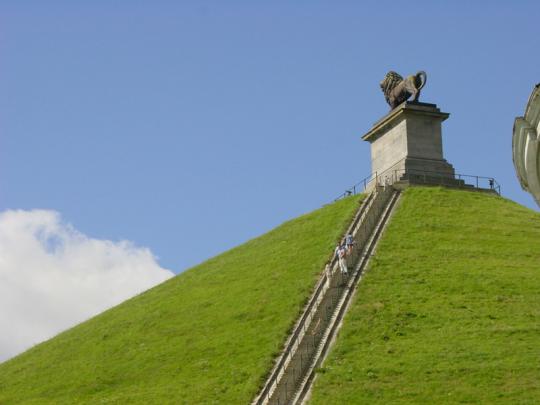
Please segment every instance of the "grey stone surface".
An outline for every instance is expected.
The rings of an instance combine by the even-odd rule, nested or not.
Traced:
[[[517,117],[514,123],[512,143],[513,157],[513,161],[517,176],[523,189],[531,194],[540,207],[540,84],[536,84],[530,97],[523,117]]]
[[[441,124],[450,114],[442,112],[433,104],[413,102],[405,102],[393,110],[375,124],[369,132],[361,138],[371,143],[372,173],[384,178],[388,177],[395,181],[405,178],[410,174],[424,174],[431,173],[437,177],[454,177],[454,167],[444,159],[442,141]]]

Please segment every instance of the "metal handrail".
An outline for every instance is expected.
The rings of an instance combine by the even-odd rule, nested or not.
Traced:
[[[374,173],[364,178],[352,186],[339,196],[334,199],[334,201],[336,201],[342,198],[344,198],[351,195],[355,195],[362,192],[366,190],[367,186],[377,177],[377,173]]]
[[[356,268],[344,289],[343,294],[334,307],[333,311],[337,311],[330,322],[322,340],[312,361],[311,367],[304,379],[304,381],[295,396],[294,401],[302,401],[310,386],[314,376],[314,371],[321,361],[331,342],[337,328],[343,317],[347,304],[355,290],[355,286],[360,278],[371,255],[384,226],[396,201],[399,196],[399,192],[391,188],[384,188],[380,195],[384,201],[374,201],[377,203],[375,217],[376,218],[370,226],[370,235],[364,244],[362,255],[355,264]]]
[[[311,314],[322,293],[323,288],[329,279],[329,275],[324,271],[316,286],[314,291],[300,318],[297,322],[292,333],[287,341],[285,348],[277,363],[274,367],[255,403],[260,403],[267,397],[272,386],[276,383],[281,369],[290,356],[295,343],[303,329],[308,318]],[[372,204],[374,199],[373,194],[370,194],[362,204],[355,217],[347,229],[346,234],[352,231],[364,217],[366,212]],[[329,265],[332,272],[337,263],[337,259],[333,253],[332,257],[327,265]]]
[[[416,169],[402,169],[396,170],[392,169],[395,165],[381,173],[376,172],[366,177],[346,190],[340,195],[334,199],[334,201],[363,192],[374,182],[379,185],[392,184],[400,180],[398,174],[407,175],[405,174],[418,175],[423,175],[426,180],[424,184],[428,184],[427,177],[438,177],[442,179],[457,180],[471,180],[474,184],[469,184],[465,183],[465,186],[472,186],[478,189],[487,189],[492,190],[501,196],[501,186],[494,177],[463,174],[456,174],[450,175],[446,172],[442,172]],[[487,183],[487,188],[481,187],[482,183]]]
[[[474,184],[469,184],[465,183],[464,185],[474,186],[477,189],[488,189],[493,190],[500,195],[501,185],[492,177],[464,174],[455,174],[449,177],[448,173],[434,171],[414,169],[401,169],[399,170],[393,170],[392,175],[392,179],[395,181],[399,181],[398,174],[421,175],[423,175],[425,180],[428,176],[441,178],[441,183],[445,180],[465,180],[467,179],[474,180]],[[488,188],[481,187],[481,182],[487,182]],[[429,183],[427,180],[425,183]]]
[[[378,206],[380,198],[382,195],[381,190],[375,189],[364,202],[347,229],[347,233],[355,233],[359,224],[365,222],[366,217],[370,213],[374,206]],[[298,329],[305,332],[309,326],[305,326],[309,315],[315,316],[315,315],[324,299],[328,289],[318,288],[314,293],[310,301],[310,308],[306,308],[301,321],[297,323]],[[289,339],[287,344],[288,348],[287,353],[283,355],[280,367],[285,365],[284,364],[287,359],[291,359],[295,355],[291,353],[291,349],[300,345],[302,338],[299,333],[293,338]],[[324,282],[319,285],[324,286],[327,281],[329,285],[334,281],[338,259],[337,259],[334,253],[330,262],[330,272],[325,271],[323,278]],[[268,382],[263,391],[258,398],[257,404],[265,399],[269,399],[271,395],[269,391],[275,385],[280,382],[276,381]],[[279,367],[274,372],[277,378],[279,374]],[[302,369],[302,358],[300,362]],[[294,372],[294,368],[291,370]]]
[[[381,199],[385,197],[387,193],[390,189],[381,187],[374,190],[363,203],[348,228],[347,233],[353,234],[353,238],[357,241],[359,228],[360,224],[365,224],[369,229],[369,233],[374,224],[373,220],[368,220],[368,215],[373,216],[373,210],[377,211],[380,207]],[[310,301],[315,304],[310,308],[306,308],[302,322],[297,322],[297,327],[305,332],[311,327],[307,319],[310,315],[312,320],[317,316],[317,311],[321,311],[321,306],[324,301],[329,290],[336,281],[336,274],[341,274],[337,269],[337,258],[333,254],[330,263],[330,271],[324,271],[324,283],[328,283],[328,288],[324,289],[318,289],[313,295]],[[268,380],[262,392],[255,403],[261,403],[268,399],[274,394],[270,392],[273,387],[278,387],[279,382],[280,370],[276,368],[274,372],[277,378],[274,381]],[[305,337],[297,334],[294,339],[288,339],[287,346],[292,349],[300,347]],[[287,367],[286,360],[294,361],[294,357],[297,353],[287,349],[287,354],[283,354],[281,367]],[[311,358],[307,359],[307,363],[302,361],[302,354],[300,354],[300,368],[299,372],[306,366],[311,364]],[[363,248],[366,241],[363,240],[353,251]],[[359,252],[355,252],[353,262],[359,259]],[[296,369],[294,364],[291,369],[293,376]],[[314,337],[312,349],[316,349]],[[337,302],[333,302],[331,306],[333,309]],[[343,278],[342,274],[339,279]],[[285,388],[285,392],[289,391]]]

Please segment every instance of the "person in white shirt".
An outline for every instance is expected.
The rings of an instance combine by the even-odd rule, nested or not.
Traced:
[[[338,244],[335,251],[339,264],[341,273],[347,275],[348,275],[347,263],[346,262],[346,250],[344,245],[342,244]]]

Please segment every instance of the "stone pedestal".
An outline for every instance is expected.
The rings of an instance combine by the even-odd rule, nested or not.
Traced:
[[[416,102],[405,102],[391,111],[374,125],[372,129],[361,138],[371,143],[372,174],[383,180],[387,179],[392,183],[401,180],[413,181],[421,176],[425,184],[432,177],[438,181],[452,182],[454,178],[454,167],[444,159],[441,132],[441,122],[448,118],[449,114],[440,111],[435,104],[431,104]]]

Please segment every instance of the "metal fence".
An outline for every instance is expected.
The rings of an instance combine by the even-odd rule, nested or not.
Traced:
[[[448,173],[424,170],[408,169],[401,169],[399,170],[388,170],[380,174],[376,172],[366,177],[346,190],[340,195],[334,199],[334,201],[363,192],[375,185],[391,185],[401,180],[407,180],[415,184],[437,185],[446,186],[457,188],[472,188],[484,190],[491,190],[501,195],[501,185],[492,177],[474,175],[460,174],[449,175]]]

